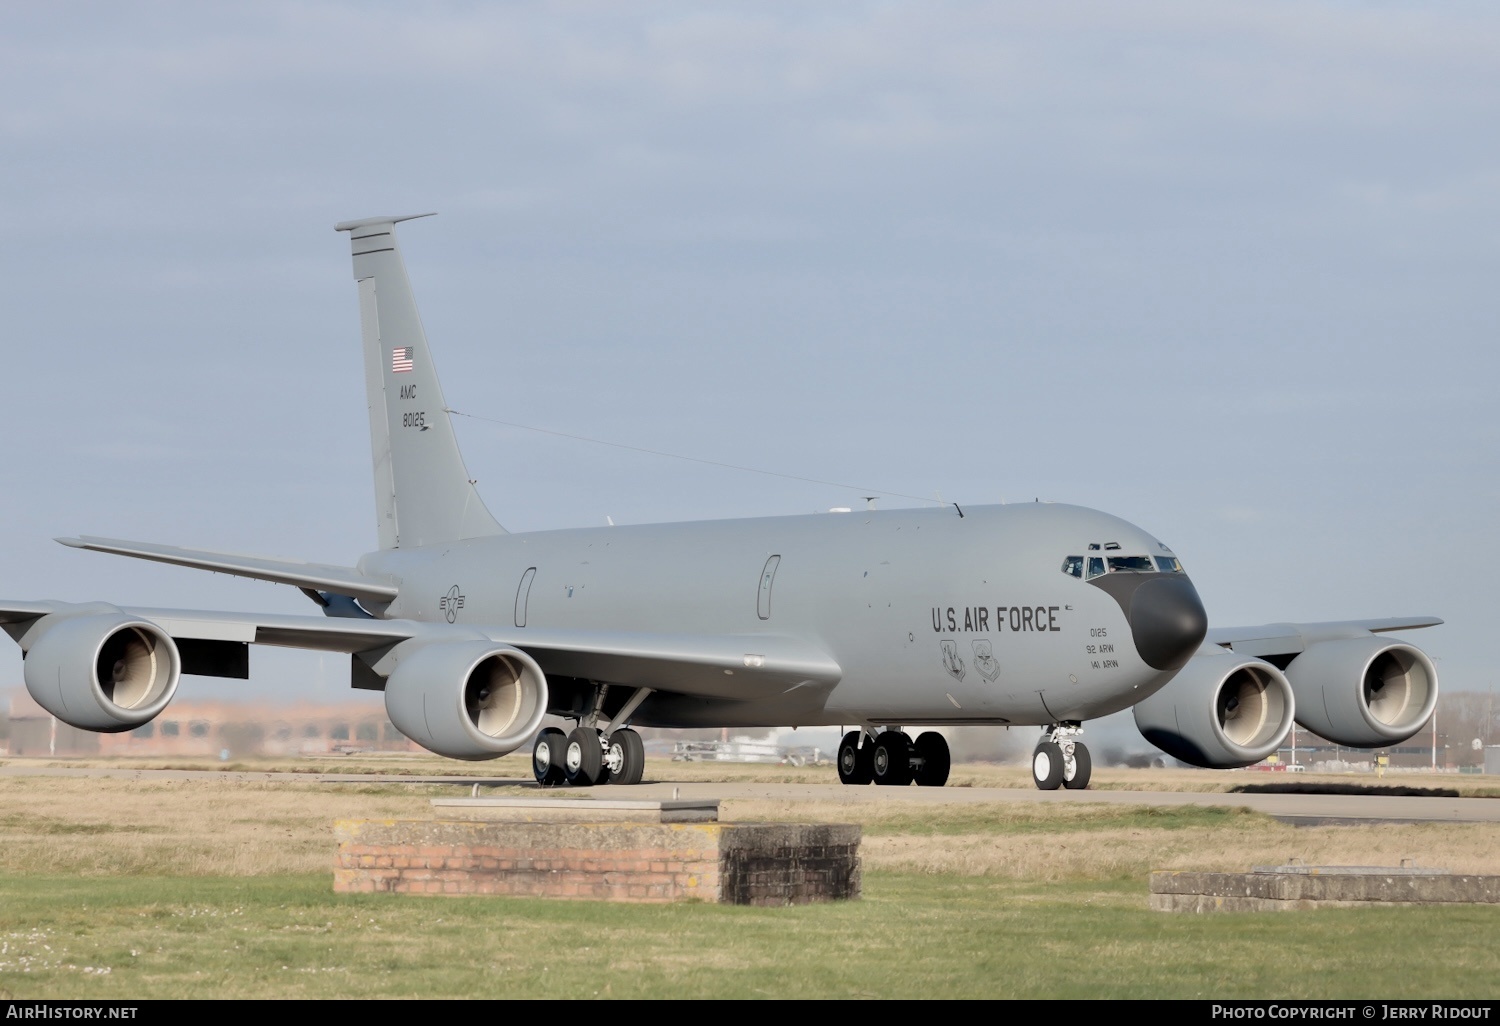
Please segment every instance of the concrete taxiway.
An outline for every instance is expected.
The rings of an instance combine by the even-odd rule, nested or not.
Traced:
[[[1298,825],[1404,822],[1500,823],[1500,799],[1378,794],[1226,793],[1132,790],[1040,791],[1022,788],[966,787],[922,788],[847,787],[842,785],[765,782],[719,782],[647,781],[628,789],[628,798],[649,800],[694,799],[781,801],[789,803],[816,801],[855,805],[898,800],[922,804],[1058,803],[1169,807],[1198,806],[1247,808]],[[148,780],[233,780],[263,782],[349,784],[402,783],[478,788],[481,794],[495,788],[515,788],[558,796],[626,797],[627,789],[541,789],[533,780],[454,775],[323,773],[62,767],[13,764],[0,766],[0,777],[55,776]]]

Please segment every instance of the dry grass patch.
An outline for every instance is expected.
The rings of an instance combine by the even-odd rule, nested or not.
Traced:
[[[1139,878],[1153,869],[1242,872],[1256,865],[1280,865],[1295,857],[1310,865],[1399,866],[1403,859],[1413,859],[1417,865],[1460,873],[1500,875],[1500,826],[1488,824],[1297,827],[1254,816],[1255,824],[1242,828],[1225,826],[1191,827],[1180,830],[1133,829],[1014,834],[992,833],[927,837],[904,835],[866,837],[860,848],[866,869],[990,876],[1044,882],[1086,879]]]
[[[150,874],[247,876],[331,871],[333,852],[332,823],[335,818],[425,817],[432,812],[427,799],[438,793],[455,793],[452,787],[262,783],[228,780],[134,781],[61,777],[0,778],[0,825],[6,841],[0,848],[0,872],[96,875]]]
[[[1472,874],[1500,875],[1500,824],[1380,824],[1349,826],[1293,826],[1243,808],[1194,806],[1165,808],[1084,804],[989,803],[940,807],[896,800],[878,804],[736,800],[724,803],[725,818],[760,821],[781,819],[859,823],[863,829],[861,853],[865,868],[1053,882],[1085,879],[1139,877],[1153,869],[1244,871],[1255,865],[1278,865],[1295,857],[1310,865],[1399,866],[1405,858],[1425,867]]]
[[[1050,882],[1126,878],[1154,869],[1240,870],[1297,857],[1310,865],[1399,865],[1402,859],[1455,872],[1500,875],[1500,824],[1458,824],[1293,827],[1239,808],[1191,806],[1160,808],[1097,804],[998,801],[937,806],[908,800],[894,790],[877,801],[726,799],[722,809],[725,820],[852,822],[864,827],[863,858],[868,869]],[[29,776],[0,778],[0,874],[252,876],[330,872],[333,856],[332,821],[339,818],[430,818],[432,797],[466,795],[464,786],[365,782],[341,784],[286,778],[265,782],[234,777],[181,780]],[[728,765],[717,768],[725,779],[750,780],[824,772],[824,768],[792,768]],[[696,774],[683,779],[703,779],[704,764],[660,764]],[[614,793],[560,790],[558,796],[608,796]],[[512,788],[494,792],[535,793],[534,789]],[[1145,775],[1173,771],[1119,771]]]
[[[64,769],[155,770],[237,773],[351,774],[405,776],[413,775],[469,778],[531,779],[529,750],[481,763],[462,762],[427,753],[370,753],[345,756],[285,757],[245,757],[226,761],[207,756],[157,757],[30,758],[0,758],[0,766]]]

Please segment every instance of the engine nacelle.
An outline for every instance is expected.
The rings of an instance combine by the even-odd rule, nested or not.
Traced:
[[[55,717],[73,727],[99,732],[123,732],[143,725],[160,713],[172,699],[179,681],[181,664],[179,652],[172,638],[154,623],[118,612],[54,614],[41,618],[28,634],[24,666],[24,682],[33,699]]]
[[[1165,687],[1133,707],[1137,728],[1149,742],[1181,761],[1208,768],[1227,769],[1251,765],[1276,752],[1293,725],[1296,702],[1290,683],[1275,666],[1262,660],[1225,651],[1214,651],[1197,653]]]
[[[451,758],[475,761],[501,757],[526,744],[539,727],[547,708],[548,692],[545,674],[531,657],[521,650],[487,641],[435,642],[409,641],[392,651],[396,664],[387,681],[384,698],[391,722],[405,735],[432,752]]]
[[[1434,665],[1422,651],[1405,643],[1387,641],[1371,636],[1315,642],[1288,664],[1286,674],[1296,695],[1298,723],[1331,742],[1352,747],[1375,748],[1399,743],[1416,734],[1434,713],[1438,692],[1438,679]]]

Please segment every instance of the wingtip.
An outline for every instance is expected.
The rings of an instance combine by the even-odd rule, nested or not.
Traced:
[[[82,548],[86,547],[86,543],[82,538],[76,537],[56,537],[55,541],[66,546],[76,548]]]

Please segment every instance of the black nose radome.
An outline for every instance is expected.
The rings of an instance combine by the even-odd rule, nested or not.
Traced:
[[[1196,590],[1187,576],[1182,574],[1112,573],[1089,582],[1109,594],[1118,602],[1130,625],[1136,649],[1144,661],[1155,670],[1176,670],[1185,665],[1203,641],[1207,630],[1207,616]]]
[[[1127,613],[1137,651],[1148,665],[1158,670],[1175,670],[1184,666],[1201,644],[1207,632],[1207,615],[1196,590],[1189,579],[1181,575],[1170,575],[1145,580],[1132,596]]]

